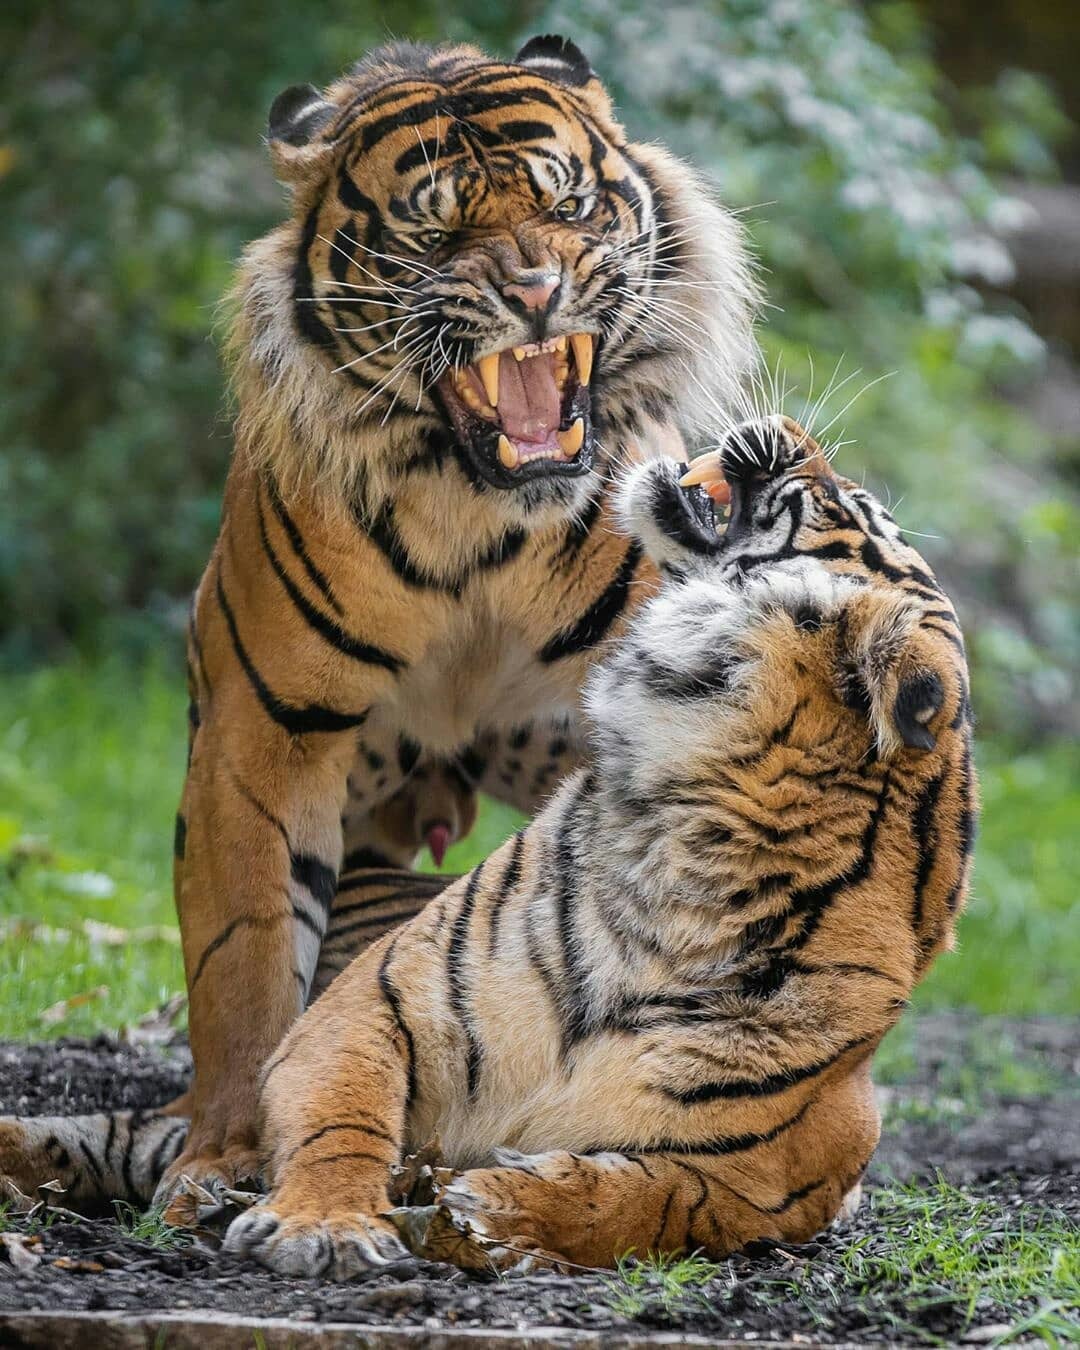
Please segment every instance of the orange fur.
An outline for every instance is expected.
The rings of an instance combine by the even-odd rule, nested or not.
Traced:
[[[419,764],[459,765],[470,783],[531,809],[581,750],[577,696],[597,650],[656,581],[637,548],[616,533],[609,500],[612,463],[632,441],[641,457],[667,450],[698,418],[687,366],[730,392],[754,355],[750,324],[756,298],[738,228],[686,169],[658,148],[629,144],[596,77],[570,45],[544,38],[503,64],[469,48],[386,47],[327,89],[290,89],[271,109],[271,157],[292,195],[289,219],[247,251],[237,288],[230,348],[239,413],[220,535],[195,598],[190,629],[191,757],[177,824],[175,885],[187,978],[195,1071],[189,1139],[161,1186],[165,1196],[181,1174],[234,1183],[257,1170],[256,1072],[327,977],[317,974],[340,874],[413,863],[417,839],[391,803]],[[490,419],[464,431],[450,385],[471,363],[541,339],[564,340],[562,353],[524,357],[550,363],[582,448],[511,471],[499,466]],[[510,300],[544,268],[561,279],[543,316]],[[528,765],[510,750],[522,732],[537,746],[560,744]],[[653,318],[676,305],[683,319],[660,326]]]
[[[802,1241],[831,1221],[860,1179],[879,1137],[869,1061],[936,953],[948,945],[967,887],[976,803],[964,644],[950,604],[925,564],[871,495],[835,475],[818,447],[796,424],[772,419],[733,432],[721,456],[733,510],[721,542],[661,461],[632,470],[619,500],[625,522],[653,547],[670,578],[590,678],[587,699],[595,753],[591,767],[572,776],[526,829],[411,920],[363,953],[294,1027],[264,1070],[262,1135],[271,1196],[232,1226],[226,1245],[288,1273],[348,1275],[400,1251],[386,1197],[387,1163],[437,1134],[456,1176],[438,1187],[434,1212],[505,1266],[525,1252],[607,1266],[623,1252],[702,1250],[717,1257],[762,1236]],[[401,1223],[421,1252],[430,1249],[409,1215]]]

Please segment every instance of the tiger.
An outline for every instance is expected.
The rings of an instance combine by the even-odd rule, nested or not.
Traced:
[[[705,424],[701,385],[728,399],[755,364],[758,284],[741,226],[693,171],[660,147],[629,141],[590,62],[570,40],[550,35],[533,38],[508,62],[467,45],[389,44],[369,54],[326,90],[294,85],[274,100],[268,119],[269,158],[290,199],[286,219],[245,251],[234,292],[227,348],[238,414],[220,531],[196,593],[188,629],[189,761],[174,833],[174,883],[189,1005],[194,1084],[169,1110],[191,1125],[160,1186],[165,1200],[185,1173],[206,1186],[235,1186],[258,1171],[258,1070],[318,991],[320,955],[340,909],[356,902],[338,879],[414,865],[417,840],[378,817],[421,767],[455,774],[468,794],[486,792],[531,813],[584,754],[580,690],[597,651],[658,582],[639,546],[619,533],[611,505],[613,467],[627,459],[680,456]]]
[[[838,475],[820,444],[796,422],[773,414],[740,425],[688,471],[662,458],[633,467],[616,497],[619,520],[665,578],[587,677],[584,699],[592,752],[524,829],[405,924],[366,949],[300,1018],[263,1070],[260,1120],[269,1197],[232,1221],[224,1248],[288,1275],[346,1278],[406,1255],[409,1209],[390,1209],[387,1177],[401,1156],[438,1137],[449,1170],[436,1174],[434,1208],[456,1232],[479,1240],[493,1265],[536,1259],[605,1268],[629,1251],[724,1256],[754,1240],[807,1241],[853,1202],[880,1135],[870,1061],[937,953],[950,947],[967,891],[977,810],[969,684],[958,618],[932,571],[871,492]],[[716,502],[726,502],[726,527],[715,523]]]
[[[774,416],[747,421],[685,474],[670,461],[649,461],[627,474],[615,503],[622,526],[648,553],[665,582],[590,676],[585,697],[593,754],[528,825],[465,878],[365,872],[356,877],[360,929],[343,925],[330,949],[362,953],[319,974],[326,989],[264,1068],[262,1132],[269,1200],[233,1222],[225,1246],[288,1274],[345,1277],[400,1255],[401,1226],[421,1255],[448,1255],[417,1240],[411,1212],[388,1211],[387,1177],[399,1157],[437,1135],[457,1174],[442,1184],[438,1212],[485,1241],[484,1260],[508,1265],[535,1256],[603,1267],[628,1251],[726,1253],[760,1237],[801,1242],[854,1205],[880,1129],[869,1073],[873,1052],[938,952],[949,948],[966,894],[977,815],[971,707],[962,636],[950,601],[879,500],[835,473],[818,443],[795,422]],[[0,1169],[25,1189],[56,1178],[71,1205],[114,1196],[145,1202],[183,1144],[188,1124],[158,1113],[0,1121]],[[395,927],[392,912],[403,896],[415,917]],[[370,946],[362,924],[386,930]]]

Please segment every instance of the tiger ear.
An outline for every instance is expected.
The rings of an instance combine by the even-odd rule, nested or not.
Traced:
[[[536,73],[557,83],[580,87],[596,78],[589,61],[572,41],[559,35],[549,34],[532,37],[520,50],[515,58],[515,63],[532,69]]]
[[[269,110],[267,131],[274,173],[281,182],[293,183],[321,176],[332,155],[332,143],[317,138],[339,111],[334,104],[326,100],[320,91],[310,84],[290,86],[275,98]]]
[[[879,756],[884,759],[900,751],[901,746],[924,753],[935,749],[937,739],[932,726],[946,701],[945,683],[938,668],[940,653],[919,626],[919,609],[909,598],[868,588],[850,600],[839,615],[837,661],[840,697],[848,706],[857,708],[867,716],[876,739]]]

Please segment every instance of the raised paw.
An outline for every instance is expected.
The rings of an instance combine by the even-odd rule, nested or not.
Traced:
[[[254,1206],[235,1219],[228,1229],[223,1246],[224,1251],[254,1260],[282,1275],[344,1281],[408,1255],[391,1224],[375,1216],[348,1211],[321,1216],[283,1216],[267,1204]]]

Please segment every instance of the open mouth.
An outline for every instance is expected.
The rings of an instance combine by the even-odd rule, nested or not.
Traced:
[[[447,373],[438,386],[457,437],[479,475],[495,487],[509,488],[540,477],[581,475],[590,469],[594,453],[590,385],[594,361],[594,340],[591,334],[578,333],[505,349]]]

